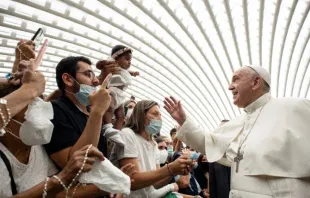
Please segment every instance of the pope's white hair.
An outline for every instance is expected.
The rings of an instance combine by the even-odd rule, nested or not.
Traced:
[[[246,74],[251,76],[253,77],[257,77],[257,76],[261,77],[255,70],[250,67],[244,66],[246,67],[242,67],[242,69],[245,73],[246,71]],[[263,89],[264,93],[266,93],[270,92],[270,87],[264,79],[262,77],[263,85]]]

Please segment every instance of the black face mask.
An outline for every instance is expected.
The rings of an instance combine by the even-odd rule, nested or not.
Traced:
[[[202,162],[201,164],[201,168],[206,171],[209,169],[209,163],[207,162]]]

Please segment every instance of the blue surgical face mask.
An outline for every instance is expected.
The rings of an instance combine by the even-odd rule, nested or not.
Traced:
[[[81,105],[85,106],[89,106],[90,104],[89,105],[89,100],[88,98],[89,94],[96,90],[96,87],[95,87],[88,85],[84,84],[80,84],[73,78],[80,86],[80,88],[79,92],[75,93],[73,93],[66,91],[67,92],[73,94],[76,99]]]
[[[168,154],[168,156],[172,156],[173,154],[173,147],[172,146],[168,146],[167,148]]]
[[[199,158],[199,154],[197,152],[193,151],[190,152],[191,158],[193,160],[197,160]]]
[[[90,104],[89,105],[89,100],[88,98],[89,94],[96,90],[96,87],[91,86],[83,84],[80,84],[80,88],[79,92],[75,93],[74,96],[78,101],[78,102],[84,106],[89,106]]]
[[[150,124],[147,126],[145,126],[145,129],[148,134],[153,135],[158,134],[160,132],[162,125],[162,120],[154,120],[147,118],[150,120]]]

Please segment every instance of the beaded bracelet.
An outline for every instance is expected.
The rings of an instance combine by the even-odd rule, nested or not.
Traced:
[[[78,183],[75,187],[73,193],[72,194],[72,198],[73,198],[75,194],[78,187],[81,183]]]
[[[11,114],[9,108],[7,106],[7,100],[6,100],[2,98],[0,100],[0,104],[1,104],[5,105],[7,113],[7,119],[6,121],[3,113],[0,107],[0,115],[3,122],[3,125],[1,129],[0,130],[0,136],[2,136],[6,133],[5,130],[4,130],[8,123],[10,122],[11,118]]]
[[[65,185],[57,175],[53,175],[54,178],[58,180],[63,187],[66,192],[68,189]]]
[[[44,185],[44,190],[43,191],[42,198],[45,198],[47,195],[47,186],[49,179],[49,177],[47,177]]]

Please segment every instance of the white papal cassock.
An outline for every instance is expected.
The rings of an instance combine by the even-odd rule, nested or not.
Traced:
[[[180,140],[189,145],[198,151],[205,153],[209,162],[217,162],[232,167],[230,198],[268,198],[272,197],[291,198],[310,198],[310,101],[305,99],[289,98],[276,99],[271,97],[269,93],[262,96],[244,109],[246,113],[223,125],[212,132],[206,131],[189,119],[187,119],[178,132],[177,136]],[[239,164],[238,172],[236,172],[236,162],[234,162],[240,144],[242,145],[240,150],[243,157]]]

